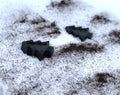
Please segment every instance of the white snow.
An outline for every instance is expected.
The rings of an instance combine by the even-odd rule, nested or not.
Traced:
[[[8,85],[5,84],[2,80],[1,78],[0,80],[0,94],[3,95],[10,95],[10,93],[8,91]]]
[[[108,41],[109,37],[107,36],[111,31],[115,29],[120,30],[120,25],[119,0],[74,0],[75,3],[76,4],[64,9],[51,8],[47,7],[52,0],[0,0],[0,95],[18,95],[19,92],[21,92],[20,95],[35,95],[64,95],[69,92],[70,93],[66,95],[71,95],[70,92],[72,90],[77,89],[80,95],[93,95],[93,93],[96,95],[120,95],[120,79],[119,81],[120,75],[120,52],[120,44],[114,44]],[[29,39],[36,40],[40,40],[44,41],[49,40],[51,45],[55,47],[55,53],[53,57],[49,59],[45,58],[43,61],[39,61],[37,58],[28,56],[24,54],[21,50],[21,42],[27,40],[31,40]],[[35,18],[41,16],[51,22],[55,21],[60,29],[61,34],[55,37],[50,37],[47,35],[43,35],[35,30],[38,25],[31,25],[29,22],[24,24],[16,23],[20,18],[25,16],[26,14],[29,18],[31,17]],[[75,43],[79,44],[84,43],[96,43],[100,45],[105,45],[104,52],[92,54],[85,54],[77,53],[69,54],[57,55],[59,49],[71,43]],[[67,34],[64,28],[69,25],[72,25],[85,27],[89,27],[91,32],[94,34],[92,40],[86,40],[85,42],[81,42],[79,39]],[[92,84],[95,84],[95,81],[89,82],[89,78],[93,79],[93,76],[98,72],[107,72],[111,73],[115,75],[116,80],[104,87],[99,89],[95,88]],[[98,24],[94,25],[90,23],[90,19],[96,14],[102,14],[100,13],[106,14],[113,22],[106,24]],[[76,82],[80,82],[80,86],[77,86]],[[43,30],[44,32],[48,30]]]
[[[118,0],[83,0],[86,2],[95,7],[96,9],[108,12],[116,16],[116,20],[117,19],[119,18],[120,20],[120,11],[119,13],[120,6],[119,8],[120,1]]]

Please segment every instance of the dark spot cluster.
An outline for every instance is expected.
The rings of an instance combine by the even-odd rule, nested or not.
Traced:
[[[71,44],[67,47],[63,48],[60,52],[61,54],[64,53],[78,52],[82,53],[85,52],[93,53],[98,52],[102,52],[104,48],[103,44],[102,46],[100,46],[96,44],[91,45],[93,44],[83,44],[79,45],[75,44]]]
[[[111,85],[115,85],[115,88],[111,89],[110,90],[119,89],[120,85],[119,84],[120,82],[119,77],[117,77],[113,74],[105,72],[101,73],[97,73],[92,77],[88,77],[82,80],[78,81],[74,83],[70,83],[68,84],[72,86],[71,87],[70,90],[66,93],[64,94],[67,95],[76,95],[81,94],[79,95],[84,94],[80,91],[84,90],[90,94],[91,95],[98,95],[96,94],[104,95],[108,95],[106,94],[105,94],[104,90],[107,89],[109,89]],[[120,95],[118,94],[117,94],[115,95]],[[104,94],[101,94],[102,93]]]
[[[41,91],[42,89],[41,85],[39,84],[34,84],[30,86],[27,86],[25,85],[19,89],[15,89],[17,88],[13,89],[12,95],[28,95],[32,93],[30,92],[37,90],[37,89]]]
[[[111,74],[107,73],[98,73],[95,75],[95,79],[97,83],[95,84],[100,87],[101,87],[108,83],[110,78],[114,79],[114,78]]]
[[[41,27],[42,26],[37,27],[36,30],[36,31],[41,32],[41,30],[48,29],[49,29],[48,32],[44,32],[47,34],[44,34],[50,36],[50,37],[54,35],[55,36],[59,35],[60,34],[61,34],[60,30],[56,23],[57,22],[52,22],[48,24]]]
[[[50,21],[37,14],[33,14],[33,16],[30,15],[32,14],[22,14],[22,16],[17,19],[12,26],[11,25],[12,30],[17,31],[18,31],[18,30],[21,32],[23,31],[25,34],[25,31],[29,33],[30,32],[35,32],[37,36],[37,32],[38,34],[39,32],[38,36],[40,34],[42,36],[56,37],[57,36],[61,33],[58,26],[54,20],[54,22],[50,22]],[[24,30],[19,30],[20,28],[26,28]]]
[[[97,82],[102,83],[107,83],[107,77],[111,76],[107,73],[98,73],[96,74]]]
[[[54,7],[61,8],[67,7],[71,5],[73,2],[70,0],[62,0],[59,2],[55,2],[57,1],[51,2],[51,5],[54,9]]]
[[[46,33],[49,35],[56,34],[58,34],[62,33],[58,30],[54,30],[56,31]]]
[[[110,22],[111,22],[106,16],[102,15],[95,15],[90,22],[95,24],[99,23],[102,24],[106,24]]]
[[[43,23],[47,22],[47,20],[45,18],[41,17],[40,18],[34,19],[29,22],[32,24],[38,24],[42,22]]]
[[[120,31],[116,30],[113,30],[113,31],[109,33],[110,41],[116,43],[120,44]]]
[[[27,17],[27,16],[23,17],[17,22],[22,24],[25,23],[36,24],[37,25],[38,24],[47,22],[48,21],[44,18],[40,16],[34,19],[29,20]]]
[[[52,31],[54,32],[49,32],[46,34],[50,35],[55,34],[60,34],[61,33],[56,23],[57,22],[52,22],[49,27],[54,30]]]
[[[27,22],[25,18],[23,19],[22,19],[18,22],[22,23],[26,23]]]
[[[18,89],[20,90],[14,89],[14,92],[13,90],[12,95],[28,95],[28,90],[26,89]]]
[[[78,91],[76,90],[70,90],[69,92],[64,94],[65,95],[78,95]]]

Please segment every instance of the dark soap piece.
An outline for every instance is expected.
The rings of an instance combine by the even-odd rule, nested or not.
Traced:
[[[80,37],[78,38],[82,41],[85,41],[87,39],[91,39],[93,35],[93,34],[89,32],[89,28],[85,28],[72,26],[66,26],[65,31],[66,29],[67,33],[71,34],[75,37]]]
[[[37,57],[40,61],[44,59],[45,57],[49,58],[52,57],[52,56],[54,52],[54,47],[50,46],[49,45],[49,41],[45,42],[38,41],[34,42],[31,40],[27,41],[22,42],[21,50],[26,54],[30,56],[32,56]]]

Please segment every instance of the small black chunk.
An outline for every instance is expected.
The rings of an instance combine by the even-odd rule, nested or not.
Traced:
[[[112,77],[109,73],[97,73],[96,76],[98,82],[101,83],[107,83],[107,78]]]
[[[67,33],[71,34],[75,37],[80,37],[78,38],[82,41],[85,41],[87,38],[90,39],[92,38],[93,34],[89,32],[89,28],[85,28],[72,26],[66,26],[65,29],[67,32]]]
[[[45,57],[49,58],[50,56],[51,58],[54,52],[54,47],[50,46],[49,45],[49,41],[45,42],[38,41],[34,42],[31,40],[27,41],[22,42],[21,50],[26,54],[30,56],[32,56],[37,57],[40,61],[44,59]]]

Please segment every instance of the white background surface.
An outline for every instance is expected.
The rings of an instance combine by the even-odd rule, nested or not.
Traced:
[[[95,27],[88,22],[94,14],[101,12],[106,12],[113,16],[112,20],[114,21],[114,19],[119,23],[120,14],[119,10],[120,8],[119,4],[120,0],[84,0],[89,4],[95,7],[93,8],[84,6],[84,4],[80,6],[76,6],[72,11],[68,11],[64,10],[61,12],[55,9],[47,11],[45,6],[50,4],[50,0],[0,0],[0,68],[0,95],[12,95],[14,89],[20,90],[23,86],[23,90],[27,85],[28,88],[37,83],[41,83],[42,88],[42,92],[39,92],[40,88],[39,86],[34,92],[33,89],[29,95],[40,95],[64,95],[62,92],[70,90],[71,85],[68,84],[68,82],[73,83],[80,80],[84,79],[84,77],[88,77],[93,75],[97,72],[105,72],[116,73],[120,66],[120,47],[118,44],[112,45],[112,43],[108,43],[104,38],[100,38],[105,34],[106,36],[111,30],[116,29],[120,29],[120,25],[115,25],[112,23],[105,25],[98,25]],[[77,26],[89,27],[94,34],[95,35],[92,40],[88,40],[85,42],[94,42],[92,43],[98,42],[98,44],[107,44],[104,52],[96,54],[88,54],[82,62],[79,58],[79,56],[71,55],[61,57],[53,59],[53,60],[46,59],[40,62],[37,58],[26,56],[20,49],[22,41],[30,39],[31,38],[40,40],[43,38],[38,36],[34,37],[35,33],[32,33],[29,35],[25,32],[26,28],[23,28],[23,34],[19,34],[16,27],[16,31],[10,30],[7,26],[11,25],[21,14],[21,10],[24,10],[26,13],[30,11],[34,14],[34,13],[38,13],[45,18],[52,22],[55,20],[60,28],[62,34],[57,38],[53,39],[53,38],[49,39],[51,44],[56,47],[71,43],[82,43],[78,39],[73,37],[65,32],[64,26],[73,24]],[[106,87],[103,95],[116,95],[118,89],[116,89],[114,84],[111,83]],[[83,88],[80,95],[90,95],[83,86]],[[7,39],[11,33],[19,35],[12,40],[12,38]],[[95,92],[95,95],[99,95],[100,93]],[[55,81],[58,77],[60,81]],[[93,89],[90,91],[94,93]],[[80,10],[81,6],[83,9]],[[78,1],[80,0],[75,0]]]

